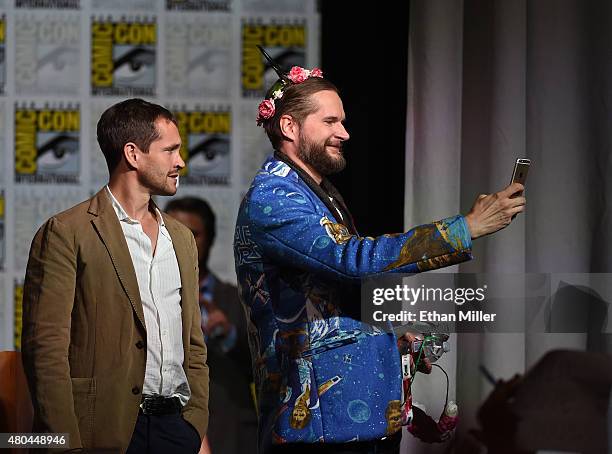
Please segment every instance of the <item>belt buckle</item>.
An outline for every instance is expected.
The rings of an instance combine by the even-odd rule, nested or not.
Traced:
[[[139,405],[141,409],[143,414],[147,415],[149,414],[153,414],[155,410],[154,409],[153,407],[155,407],[158,400],[161,396],[157,395],[143,395],[143,398],[141,404]]]

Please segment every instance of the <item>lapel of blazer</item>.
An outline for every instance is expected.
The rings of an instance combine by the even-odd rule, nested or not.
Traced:
[[[118,278],[143,328],[146,330],[146,326],[144,316],[142,304],[139,291],[138,283],[131,256],[120,223],[112,206],[105,186],[91,200],[88,212],[94,216],[91,222],[105,246],[112,262]]]
[[[184,350],[187,352],[187,347],[190,343],[190,335],[192,319],[192,314],[191,309],[197,301],[191,301],[196,294],[191,290],[195,288],[194,278],[196,277],[195,264],[192,259],[193,251],[189,251],[189,246],[185,241],[179,231],[179,227],[174,219],[169,219],[167,215],[163,214],[165,225],[170,235],[175,252],[179,268],[181,283],[182,329]],[[184,365],[188,359],[186,354]]]

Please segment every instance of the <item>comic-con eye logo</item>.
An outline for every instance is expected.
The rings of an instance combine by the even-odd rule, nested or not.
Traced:
[[[270,55],[280,66],[288,71],[293,66],[305,66],[306,29],[305,23],[279,24],[272,24],[266,25],[258,23],[244,22],[242,26],[242,52],[241,75],[241,85],[243,96],[251,98],[262,98],[265,94],[265,90],[275,82],[278,77],[267,61],[257,49],[256,45],[262,45]]]
[[[145,22],[123,20],[118,22],[98,20],[93,19],[92,24],[91,74],[92,95],[120,95],[153,96],[155,92],[156,75],[156,25],[153,20]]]
[[[33,107],[16,106],[15,115],[15,174],[16,182],[43,183],[78,183],[79,177],[79,134],[80,126],[79,107],[48,107],[41,109]]]
[[[230,18],[208,15],[213,17],[206,20],[193,20],[175,16],[172,20],[167,20],[165,24],[165,79],[167,87],[167,94],[171,96],[194,97],[207,99],[211,97],[220,98],[228,98],[231,88],[231,65],[232,31]],[[190,15],[194,16],[207,16],[205,15]]]
[[[15,24],[15,62],[14,66],[15,76],[15,89],[18,94],[35,94],[74,95],[78,94],[80,78],[80,23],[79,18],[73,15],[53,16],[33,16],[29,15],[18,15]]]
[[[205,184],[228,185],[230,181],[231,168],[230,149],[231,118],[229,109],[221,111],[174,111],[178,121],[182,144],[180,152],[186,166],[182,173],[181,183],[190,184]]]

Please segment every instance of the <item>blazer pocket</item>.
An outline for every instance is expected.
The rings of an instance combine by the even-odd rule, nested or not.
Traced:
[[[82,445],[86,448],[91,446],[94,427],[94,423],[96,392],[96,382],[95,378],[71,378],[75,413],[76,414]]]

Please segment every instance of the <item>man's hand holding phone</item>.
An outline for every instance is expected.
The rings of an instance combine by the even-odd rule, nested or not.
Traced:
[[[472,240],[498,231],[508,226],[511,222],[514,215],[524,211],[526,201],[525,197],[516,195],[524,190],[524,185],[514,182],[502,190],[496,193],[487,195],[483,194],[478,197],[469,213],[465,217],[471,234]]]
[[[483,194],[479,195],[468,215],[464,216],[470,230],[472,239],[490,234],[502,229],[510,224],[517,214],[524,211],[526,200],[523,193],[530,164],[530,160],[523,158],[518,158],[515,163],[510,185],[496,193],[487,195]]]

